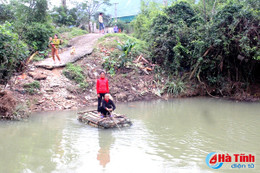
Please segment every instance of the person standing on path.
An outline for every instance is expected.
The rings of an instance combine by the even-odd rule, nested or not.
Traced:
[[[105,77],[105,73],[106,72],[102,71],[100,73],[100,77],[98,80],[97,78],[96,87],[98,99],[98,105],[97,110],[100,114],[101,110],[101,106],[102,98],[104,98],[105,94],[109,93],[109,86],[108,81]]]
[[[114,27],[114,33],[118,33],[118,28],[116,24]]]
[[[99,33],[103,33],[104,35],[104,28],[103,17],[103,13],[100,13],[99,16]]]
[[[51,36],[49,40],[50,42],[50,44],[52,56],[54,62],[55,64],[55,54],[60,63],[61,65],[61,60],[58,54],[59,45],[63,42],[59,39],[58,40],[58,36],[56,33],[54,36],[54,40]]]

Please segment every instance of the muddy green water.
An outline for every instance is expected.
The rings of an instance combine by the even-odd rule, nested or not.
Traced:
[[[104,173],[147,173],[202,172],[260,172],[260,103],[237,103],[228,101],[207,99],[179,99],[181,100],[144,102],[140,102],[125,104],[118,104],[117,112],[127,114],[133,122],[133,126],[125,129],[103,130],[94,128],[83,124],[77,121],[76,115],[76,111],[38,113],[25,122],[0,122],[0,173]],[[254,169],[233,169],[226,167],[215,170],[208,167],[205,162],[206,155],[211,152],[228,153],[251,153],[256,154],[256,164]]]

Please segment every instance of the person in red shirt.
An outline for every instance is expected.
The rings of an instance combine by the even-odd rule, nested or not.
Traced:
[[[98,99],[98,104],[97,111],[100,112],[101,112],[100,108],[101,106],[102,98],[104,98],[105,94],[109,93],[109,86],[108,81],[105,77],[105,72],[103,71],[101,72],[100,73],[100,77],[98,80],[97,78],[96,87]]]

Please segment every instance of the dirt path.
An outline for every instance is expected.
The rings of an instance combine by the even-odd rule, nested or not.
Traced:
[[[65,51],[60,54],[61,59],[61,63],[58,62],[54,63],[52,59],[53,58],[48,58],[35,64],[36,67],[40,67],[48,69],[59,68],[57,67],[62,67],[69,63],[73,63],[85,56],[90,54],[93,52],[94,46],[94,45],[99,38],[103,36],[103,35],[94,33],[88,34],[81,36],[80,36],[73,38],[68,45],[75,48],[75,52],[72,56],[71,53],[72,48],[69,49]]]

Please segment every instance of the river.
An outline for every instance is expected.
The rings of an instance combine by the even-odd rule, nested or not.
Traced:
[[[260,103],[238,103],[230,101],[198,98],[192,99],[179,99],[168,101],[134,102],[134,103],[117,104],[117,112],[128,115],[133,122],[133,126],[129,128],[108,130],[99,129],[85,125],[77,121],[77,116],[76,111],[68,111],[36,113],[27,120],[18,122],[0,122],[0,173],[102,173],[154,173],[195,172],[201,173],[208,172],[260,172],[260,131]],[[225,153],[250,153],[256,155],[255,168],[233,169],[224,165],[218,171],[208,167],[205,162],[205,158],[210,152]]]

